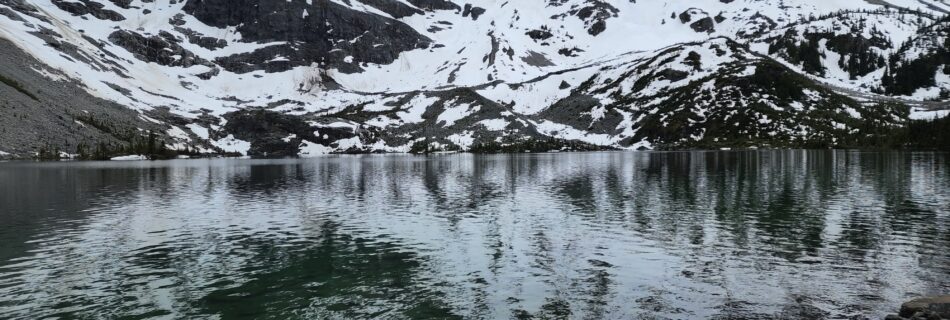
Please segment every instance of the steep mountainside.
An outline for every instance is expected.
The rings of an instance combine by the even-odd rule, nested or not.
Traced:
[[[745,147],[854,147],[914,119],[942,116],[950,98],[950,4],[944,0],[734,0],[662,1],[546,0],[505,1],[405,0],[0,0],[0,33],[5,57],[17,57],[0,66],[0,123],[9,124],[0,135],[0,156],[79,155],[86,159],[133,153],[237,153],[255,156],[287,156],[347,152],[397,152],[445,150],[500,151],[616,148],[627,149]]]

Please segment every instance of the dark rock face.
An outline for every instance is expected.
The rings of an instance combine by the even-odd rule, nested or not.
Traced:
[[[746,29],[740,30],[737,34],[738,37],[743,38],[752,38],[760,36],[768,31],[777,27],[779,25],[774,20],[760,13],[755,13],[746,23]]]
[[[579,52],[586,52],[583,50],[575,47],[573,48],[565,48],[559,49],[558,53],[561,55],[571,57],[577,57]]]
[[[409,6],[404,3],[393,0],[367,0],[362,2],[373,7],[389,14],[397,19],[423,13],[422,11]]]
[[[537,41],[541,41],[546,40],[552,37],[553,35],[545,25],[541,29],[537,29],[526,32],[526,35]]]
[[[907,319],[919,319],[923,320],[938,319],[950,319],[950,295],[946,296],[926,297],[915,299],[903,304],[901,307],[899,317],[890,316],[896,319],[904,318]]]
[[[146,37],[134,32],[122,30],[114,32],[108,37],[110,41],[134,54],[137,58],[144,61],[157,63],[166,66],[178,66],[187,68],[197,64],[200,65],[214,66],[209,62],[199,57],[179,45],[173,35],[163,31],[159,36]]]
[[[100,3],[88,0],[80,0],[80,2],[76,2],[61,0],[52,0],[53,4],[63,10],[78,16],[89,14],[98,19],[104,20],[119,21],[125,20],[125,17],[115,11],[104,9],[104,5]]]
[[[230,112],[223,116],[227,123],[219,134],[221,138],[230,133],[242,140],[249,141],[251,145],[248,155],[254,157],[295,157],[299,154],[301,146],[306,142],[337,147],[339,140],[353,138],[371,144],[379,140],[381,136],[377,128],[358,126],[352,128],[328,126],[319,123],[349,122],[348,119],[333,117],[317,117],[306,115],[294,115],[258,108]],[[352,148],[348,150],[340,150],[344,153],[364,153],[369,150]]]
[[[1,15],[5,16],[14,21],[25,22],[25,20],[18,14],[11,9],[4,7],[5,8],[0,8],[0,15]]]
[[[532,51],[528,51],[527,55],[520,59],[528,65],[540,67],[553,66],[556,65],[548,59],[543,54],[536,52]]]
[[[706,17],[695,22],[689,25],[694,31],[698,32],[711,33],[715,31],[715,24],[712,18]]]
[[[35,8],[24,0],[0,0],[0,4],[1,4],[13,10],[4,10],[0,11],[0,14],[4,15],[15,21],[22,21],[22,18],[17,17],[16,12],[30,16],[44,22],[49,22],[49,19]]]
[[[450,1],[446,0],[409,0],[410,3],[419,8],[430,10],[460,10],[461,8],[456,4]]]
[[[657,79],[662,80],[667,80],[671,82],[677,82],[686,78],[690,75],[688,72],[678,70],[670,69],[665,69],[656,73]]]
[[[623,119],[623,116],[611,109],[604,110],[602,118],[595,119],[591,112],[596,108],[603,107],[602,103],[590,95],[575,93],[555,103],[555,104],[538,114],[539,118],[550,120],[568,125],[579,130],[583,130],[599,134],[613,134],[617,133],[617,127]]]
[[[132,0],[108,0],[112,3],[124,9],[130,9]]]
[[[221,58],[216,61],[226,69],[241,73],[259,70],[278,72],[295,67],[318,63],[330,68],[338,68],[343,72],[358,72],[362,70],[360,63],[388,64],[393,62],[401,52],[428,47],[432,41],[400,21],[355,10],[327,0],[314,0],[311,6],[304,0],[188,0],[183,10],[206,24],[217,27],[235,26],[245,39],[261,43],[270,42],[284,42],[254,52]],[[385,5],[390,1],[371,1],[377,5],[384,7],[398,15],[414,13],[397,5]],[[432,1],[431,6],[447,6]],[[273,61],[278,57],[284,57],[279,61]]]
[[[588,29],[588,33],[595,36],[606,30],[606,21],[611,18],[618,17],[619,10],[608,2],[599,0],[589,0],[585,6],[574,7],[566,14],[553,17],[554,18],[562,18],[568,14],[575,16],[585,22]],[[567,0],[549,0],[549,6],[561,6],[565,4]]]
[[[391,105],[400,106],[420,96],[438,99],[423,112],[421,122],[409,123],[381,128],[362,126],[354,134],[365,146],[381,141],[390,146],[398,146],[410,144],[419,144],[414,152],[425,150],[427,144],[438,150],[445,146],[455,146],[451,136],[464,132],[471,131],[472,147],[494,145],[498,143],[509,144],[519,141],[536,139],[547,140],[551,138],[542,134],[530,122],[524,121],[523,116],[511,113],[509,107],[488,99],[469,88],[461,88],[423,93],[411,93],[402,96]],[[368,112],[357,106],[352,106],[332,116],[350,123],[362,123],[379,116],[388,117],[407,110],[401,107],[391,110],[376,112]],[[439,116],[448,108],[455,107],[461,104],[468,105],[472,113],[468,116],[450,123],[439,120]],[[487,129],[482,122],[486,120],[503,121],[505,124],[503,129]],[[368,150],[351,149],[342,151],[347,153],[360,152],[367,152]],[[325,134],[325,129],[320,128],[320,135]]]
[[[463,11],[463,17],[467,17],[471,16],[472,20],[477,20],[479,16],[480,16],[486,12],[486,9],[479,7],[475,7],[470,4],[466,4]]]
[[[710,33],[715,32],[715,21],[706,12],[696,8],[691,8],[681,13],[679,16],[680,21],[685,24],[689,24],[690,28],[697,32],[706,33]]]
[[[175,30],[187,36],[190,43],[195,44],[207,49],[211,50],[215,50],[223,48],[227,46],[227,41],[225,40],[212,37],[204,36],[190,29],[179,27],[175,27]]]
[[[255,110],[251,109],[229,113],[224,115],[227,122],[223,129],[227,132],[234,134],[237,138],[251,142],[251,147],[247,155],[257,157],[290,157],[298,155],[300,145],[304,138],[313,141],[317,138],[313,135],[314,129],[300,117],[264,110]]]

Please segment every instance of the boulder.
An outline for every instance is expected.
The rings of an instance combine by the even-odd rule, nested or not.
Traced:
[[[924,297],[918,298],[905,303],[901,307],[899,316],[907,318],[924,316],[927,319],[934,318],[934,316],[945,319],[950,319],[950,295],[943,295],[945,296]]]

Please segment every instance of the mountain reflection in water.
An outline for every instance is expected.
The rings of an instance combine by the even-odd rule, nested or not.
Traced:
[[[950,174],[947,154],[933,153],[818,151],[752,151],[744,152],[609,153],[413,156],[343,156],[296,160],[186,160],[163,162],[93,163],[2,163],[0,174],[0,315],[16,319],[59,318],[384,319],[503,318],[835,318],[859,315],[882,317],[912,295],[950,293]]]

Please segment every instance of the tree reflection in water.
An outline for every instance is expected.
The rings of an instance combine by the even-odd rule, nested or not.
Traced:
[[[0,313],[15,318],[147,318],[151,317],[244,319],[381,318],[810,318],[884,315],[910,295],[950,292],[950,173],[945,154],[826,151],[752,151],[744,152],[598,153],[563,154],[334,157],[298,160],[218,160],[133,163],[0,164],[0,219]]]

